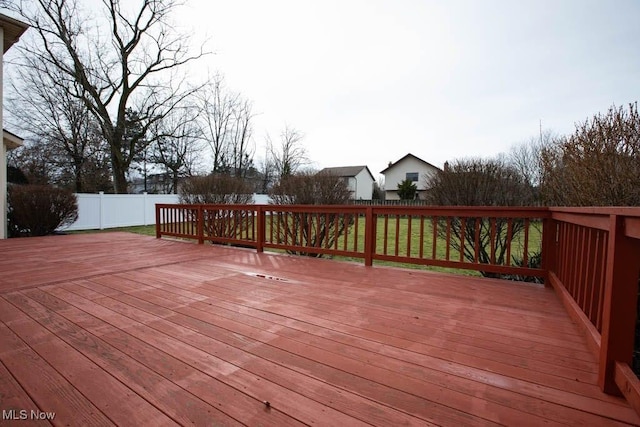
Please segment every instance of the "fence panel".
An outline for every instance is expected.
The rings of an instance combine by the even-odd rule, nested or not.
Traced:
[[[150,225],[155,224],[155,205],[159,203],[167,204],[179,203],[179,196],[174,194],[164,195],[138,194],[88,194],[80,193],[76,195],[78,203],[78,218],[73,224],[60,230],[65,231],[115,228],[120,227]]]
[[[155,225],[155,204],[179,204],[179,196],[175,194],[108,194],[100,193],[94,194],[76,193],[78,204],[78,219],[69,226],[58,231],[66,231],[100,229],[134,226]],[[264,194],[254,194],[253,199],[255,204],[266,204],[270,202],[269,196]]]

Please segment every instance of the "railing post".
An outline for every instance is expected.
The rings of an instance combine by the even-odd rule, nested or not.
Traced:
[[[365,210],[365,255],[364,253],[365,261],[365,266],[372,266],[373,262],[373,254],[375,250],[375,234],[374,232],[375,228],[373,210],[373,206],[367,206]]]
[[[557,258],[557,222],[551,217],[551,213],[549,213],[549,217],[543,219],[542,253],[541,267],[544,271],[544,281],[545,287],[552,287],[549,278],[551,272],[555,271]]]
[[[266,232],[265,228],[266,222],[265,213],[262,205],[257,205],[257,234],[256,249],[258,253],[263,252],[264,248],[264,244],[266,239]]]
[[[202,204],[198,205],[197,218],[197,226],[198,240],[198,244],[204,244],[204,209]]]
[[[156,238],[161,238],[160,219],[160,206],[157,204],[155,204],[155,215],[156,221],[155,219],[156,231]]]
[[[624,217],[620,215],[610,215],[609,235],[608,240],[603,313],[603,321],[602,325],[598,383],[601,389],[606,393],[619,395],[620,391],[615,382],[615,365],[616,361],[627,364],[631,364],[634,345],[634,340],[636,320],[636,306],[638,290],[638,259],[640,255],[640,240],[630,238],[625,236],[624,223]]]

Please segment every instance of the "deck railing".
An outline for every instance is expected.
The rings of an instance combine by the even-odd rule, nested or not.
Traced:
[[[599,362],[599,386],[607,393],[615,394],[622,392],[640,414],[640,383],[631,369],[635,336],[640,268],[640,208],[550,208],[549,232],[545,242],[545,257],[549,260],[548,269],[549,283],[553,286],[574,319],[584,331],[591,349]]]
[[[540,266],[530,266],[530,258],[541,250],[544,223],[549,215],[546,209],[534,208],[515,208],[503,209],[476,207],[449,208],[408,206],[401,207],[379,206],[241,205],[157,205],[157,237],[168,236],[198,240],[199,242],[226,243],[254,247],[259,251],[269,248],[284,250],[294,254],[317,255],[323,254],[363,259],[368,267],[376,260],[482,271],[486,273],[546,277],[546,271]]]
[[[553,287],[574,319],[585,331],[589,344],[599,363],[599,385],[605,392],[615,394],[622,392],[640,414],[640,383],[630,368],[634,345],[640,263],[640,208],[545,208],[382,206],[198,205],[156,205],[156,237],[168,236],[253,247],[260,252],[267,248],[285,250],[290,253],[309,255],[327,254],[362,259],[368,267],[376,260],[476,270],[488,275],[534,276],[544,279],[545,285]],[[540,260],[539,266],[531,262],[533,258]]]

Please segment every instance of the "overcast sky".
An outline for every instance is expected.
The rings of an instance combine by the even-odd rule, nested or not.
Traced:
[[[509,150],[510,145],[538,136],[541,119],[543,128],[564,134],[572,132],[575,123],[607,109],[613,104],[622,105],[640,99],[640,0],[566,1],[558,0],[508,1],[347,0],[335,1],[238,0],[234,1],[191,0],[177,19],[193,27],[197,37],[209,36],[209,47],[217,53],[205,60],[207,66],[223,73],[229,86],[254,102],[256,142],[259,156],[266,132],[275,139],[286,123],[304,133],[304,143],[317,167],[367,164],[376,177],[380,170],[410,152],[440,167],[447,160],[469,156],[488,156]]]

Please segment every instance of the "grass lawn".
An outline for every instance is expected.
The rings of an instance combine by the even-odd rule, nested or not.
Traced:
[[[146,226],[135,226],[115,228],[110,228],[101,230],[97,229],[86,230],[66,231],[65,234],[80,234],[93,233],[116,232],[129,232],[143,235],[152,236],[156,236],[155,225],[148,225]]]
[[[398,255],[403,256],[409,256],[419,258],[421,243],[424,258],[431,258],[433,251],[433,224],[427,217],[422,225],[420,219],[413,218],[410,223],[408,217],[390,217],[386,223],[387,235],[387,254],[391,255],[395,254],[396,233],[398,237]],[[394,266],[476,276],[480,275],[479,271],[419,265],[410,263],[402,263],[376,260],[374,264]],[[530,226],[528,240],[528,252],[530,256],[541,249],[542,228],[541,223],[532,221]],[[384,253],[385,242],[384,238],[385,230],[385,219],[381,217],[377,221],[376,244],[376,253],[380,254]],[[512,257],[522,258],[524,251],[524,232],[522,231],[513,237],[511,251]],[[436,250],[435,259],[442,260],[447,259],[446,239],[437,235],[436,240]],[[364,250],[364,228],[361,224],[358,231],[358,250]],[[449,260],[460,261],[460,251],[449,247]],[[356,231],[351,227],[348,237],[348,242],[352,242]],[[359,260],[359,258],[349,257],[334,257],[334,259]],[[421,225],[423,227],[422,236],[422,243],[420,229]],[[410,240],[408,239],[409,233],[409,226],[411,226]],[[451,239],[455,239],[452,234]]]
[[[433,227],[431,222],[427,217],[423,223],[422,243],[420,238],[420,219],[413,218],[410,223],[408,217],[390,217],[386,224],[387,234],[387,253],[391,255],[395,254],[396,231],[398,236],[398,255],[419,258],[420,246],[422,244],[423,255],[426,259],[432,255],[433,235]],[[481,274],[477,271],[456,269],[377,260],[375,264],[436,271],[476,276]],[[73,231],[67,233],[91,233],[117,231],[129,232],[151,236],[155,236],[155,225],[150,225],[95,230]],[[540,250],[541,240],[541,223],[532,221],[529,233],[529,255]],[[377,231],[376,252],[380,254],[384,253],[385,240],[384,242],[385,219],[380,217],[377,223]],[[522,257],[524,246],[524,232],[519,232],[512,241],[512,256]],[[436,242],[436,259],[446,260],[446,242],[444,238],[438,236]],[[364,218],[360,218],[357,239],[357,251],[364,251]],[[351,227],[347,236],[348,245],[351,250],[356,234],[355,228]],[[449,260],[460,260],[460,252],[450,246],[449,251]],[[339,256],[332,256],[336,260],[362,262],[362,258]],[[410,240],[408,239],[409,233],[409,226],[411,226]],[[338,246],[342,245],[343,241],[341,237]],[[268,249],[277,252],[284,252],[281,250]],[[268,236],[270,230],[266,230]]]

